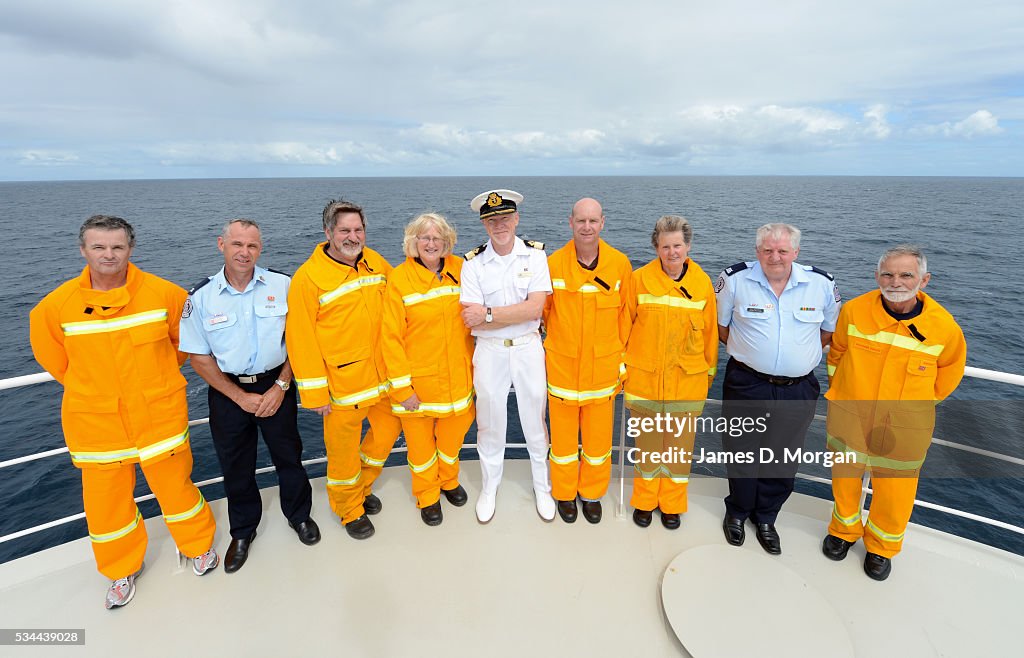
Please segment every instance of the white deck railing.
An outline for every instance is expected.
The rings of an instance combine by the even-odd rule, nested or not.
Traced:
[[[914,506],[931,509],[1024,535],[1024,528],[993,519],[953,508],[915,499]],[[1024,387],[1024,376],[1010,373],[967,366],[964,371],[967,377]],[[85,518],[84,511],[76,514],[1,536],[0,544]],[[933,437],[933,443],[1019,465],[1024,466],[1024,459],[989,451],[972,446]],[[53,381],[53,377],[48,373],[42,372],[33,374],[9,378],[0,380],[0,391]],[[69,452],[66,446],[0,462],[0,469]],[[625,472],[624,463],[624,446],[620,445],[613,448],[619,455],[620,514],[624,499]],[[829,479],[801,473],[796,473],[797,478],[824,484],[832,484]],[[222,482],[223,476],[195,483],[198,488]],[[305,466],[326,462],[326,456],[302,461]],[[188,421],[190,427],[209,423],[208,417]],[[256,469],[256,475],[275,471],[273,466]],[[135,498],[137,503],[155,498],[153,493]],[[525,448],[525,444],[505,444],[509,448]],[[392,452],[406,452],[406,447],[395,447]],[[476,448],[476,443],[466,443],[463,448]],[[815,420],[825,420],[824,416],[816,415]],[[865,487],[865,493],[871,493],[871,488]],[[712,403],[721,403],[714,399],[708,399]],[[623,424],[626,418],[624,412],[622,416]]]

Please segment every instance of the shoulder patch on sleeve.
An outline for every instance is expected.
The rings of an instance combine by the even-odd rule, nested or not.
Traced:
[[[744,270],[748,268],[746,262],[740,262],[726,268],[723,273],[727,276],[731,276],[739,272]]]
[[[718,277],[714,286],[714,290],[716,294],[722,291],[726,285],[726,281],[725,274],[723,273]]]
[[[841,294],[838,288],[837,284],[833,284],[833,295],[835,303],[841,303],[842,299]]]
[[[805,266],[805,269],[808,271],[814,272],[826,278],[831,281],[834,281],[835,277],[829,272],[814,266]]]
[[[211,277],[205,277],[194,285],[188,290],[188,294],[191,295],[201,288],[206,285],[211,281]]]
[[[468,261],[472,259],[481,253],[486,249],[486,243],[480,245],[464,255],[464,260]]]
[[[181,317],[181,319],[186,319],[190,317],[193,307],[191,296],[186,298],[183,307]]]
[[[524,242],[528,247],[540,250],[544,250],[545,246],[543,242],[532,240],[524,240]]]

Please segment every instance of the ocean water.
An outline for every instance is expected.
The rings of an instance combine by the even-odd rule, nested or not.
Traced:
[[[968,339],[968,365],[1024,374],[1024,320],[1015,265],[1024,244],[1024,179],[846,177],[475,177],[469,178],[254,179],[87,182],[0,183],[0,228],[13,250],[2,262],[0,297],[0,378],[39,372],[28,344],[28,312],[48,291],[80,272],[83,263],[77,248],[77,228],[89,214],[117,214],[134,223],[139,241],[132,259],[139,267],[187,287],[221,267],[215,239],[225,219],[248,216],[262,225],[265,246],[261,264],[292,273],[322,238],[320,212],[327,200],[345,196],[367,210],[367,243],[394,264],[400,263],[402,227],[417,214],[430,209],[444,214],[459,230],[458,252],[469,251],[487,237],[467,202],[479,192],[501,186],[522,192],[520,235],[546,242],[550,252],[570,239],[566,218],[575,199],[591,195],[603,203],[607,220],[604,237],[639,266],[655,257],[649,241],[654,222],[662,214],[683,214],[695,227],[692,257],[713,277],[727,265],[754,258],[754,230],[767,221],[786,221],[804,230],[799,261],[832,271],[846,299],[875,288],[872,272],[882,249],[898,242],[914,242],[925,247],[933,276],[927,291],[956,316]],[[0,536],[81,511],[79,477],[66,455],[0,470]],[[961,416],[944,438],[1023,458],[1024,388],[966,379],[953,396]],[[1024,467],[976,465],[971,477],[923,479],[918,497],[1024,527]],[[59,424],[60,387],[51,383],[0,393],[0,461],[64,445]],[[916,510],[913,520],[1024,554],[1024,536],[926,510]],[[85,522],[77,522],[0,545],[0,562],[87,534]],[[206,427],[193,429],[196,481],[220,474]],[[324,455],[320,423],[311,413],[301,413],[306,458]],[[191,418],[206,416],[205,385],[186,367]],[[797,489],[827,498],[828,487],[800,481]],[[933,446],[929,461],[939,452],[956,461],[966,453]],[[159,513],[154,502],[141,505],[146,517]],[[210,499],[224,495],[216,485],[205,490]],[[323,466],[313,466],[310,476],[322,476]],[[403,463],[405,454],[392,456],[393,463]],[[720,397],[720,377],[711,394]],[[147,492],[141,477],[137,494]],[[270,463],[262,452],[260,466]]]

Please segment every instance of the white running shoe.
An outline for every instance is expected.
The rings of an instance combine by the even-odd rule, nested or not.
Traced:
[[[496,494],[492,493],[481,492],[476,505],[476,513],[478,520],[482,523],[486,523],[491,520],[495,512]]]
[[[544,521],[551,521],[555,518],[556,510],[556,504],[551,496],[550,492],[543,492],[535,489],[536,502],[536,506],[538,513]]]
[[[131,601],[135,593],[135,580],[142,572],[144,568],[144,562],[138,571],[123,578],[118,579],[112,582],[106,594],[105,602],[105,606],[108,610],[126,605]]]
[[[192,559],[194,573],[198,576],[202,576],[217,567],[219,563],[219,557],[213,547],[205,553]]]

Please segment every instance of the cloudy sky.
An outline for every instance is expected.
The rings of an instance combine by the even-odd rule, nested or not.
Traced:
[[[280,176],[728,174],[945,175],[1024,176],[1024,2],[1012,1],[879,0],[675,1],[584,2],[576,0],[523,0],[495,3],[467,0],[310,0],[0,0],[0,180],[31,180]]]

